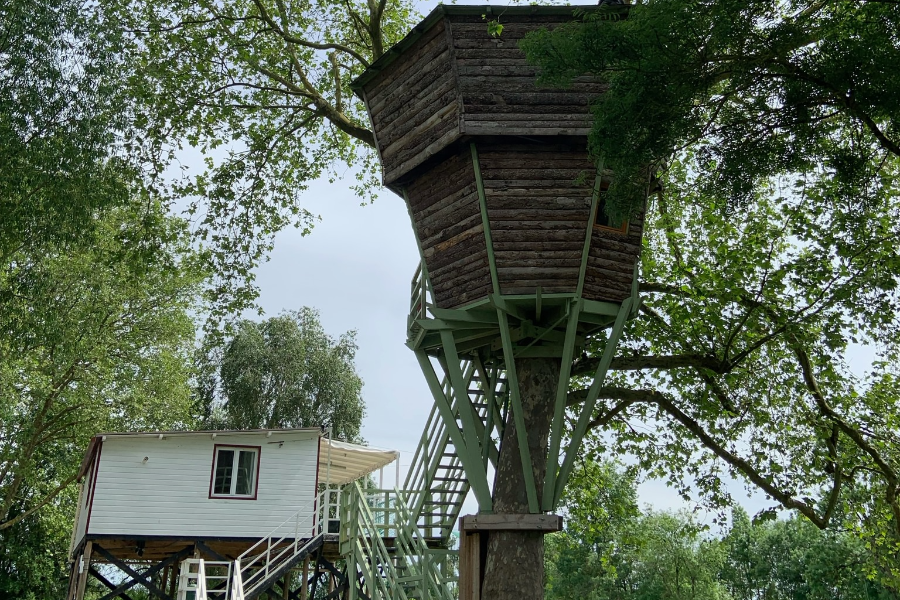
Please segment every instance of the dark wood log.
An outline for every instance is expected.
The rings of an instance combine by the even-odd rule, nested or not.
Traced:
[[[418,40],[416,45],[393,62],[390,69],[381,70],[367,85],[365,90],[369,95],[378,94],[385,90],[393,87],[396,81],[406,78],[413,77],[421,74],[421,65],[418,61],[423,55],[427,55],[430,50],[437,47],[444,47],[446,43],[445,29],[446,23],[442,21],[437,23]]]

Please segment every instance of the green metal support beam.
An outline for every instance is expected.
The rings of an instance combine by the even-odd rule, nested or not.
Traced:
[[[622,304],[615,322],[611,330],[579,417],[570,439],[563,463],[556,481],[552,502],[550,506],[551,510],[557,506],[574,464],[578,449],[584,436],[603,382],[614,355],[626,321],[631,312],[632,298],[628,297]]]
[[[540,512],[528,440],[516,371],[514,351],[511,338],[507,314],[498,306],[498,317],[500,321],[500,329],[507,379],[511,408],[515,424],[529,508],[529,512],[534,513]]]
[[[423,350],[417,350],[415,354],[431,391],[448,433],[462,463],[482,512],[492,512],[492,500],[487,478],[487,474],[481,459],[481,455],[476,448],[470,448],[463,433],[458,427],[453,409],[449,399],[445,394],[428,356]]]
[[[483,230],[492,283],[493,292],[498,295],[501,293],[493,246],[490,224],[486,203],[486,196],[480,166],[477,150],[474,141],[470,146],[476,182],[476,186],[479,199],[479,203],[483,226]]]
[[[554,407],[554,413],[551,425],[545,482],[543,489],[542,507],[544,511],[550,511],[554,509],[554,495],[559,466],[558,462],[561,442],[564,426],[564,418],[572,364],[580,312],[581,304],[580,300],[573,300],[570,310],[562,352],[560,371]]]

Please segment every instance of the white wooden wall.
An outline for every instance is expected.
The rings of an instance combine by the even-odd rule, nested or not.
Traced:
[[[87,521],[90,484],[92,481],[93,469],[91,466],[85,475],[78,499],[79,505],[77,512],[77,521],[73,540],[76,544],[84,537]]]
[[[318,435],[312,432],[276,433],[267,439],[265,433],[234,435],[218,434],[214,440],[209,434],[185,436],[172,435],[162,440],[150,437],[108,436],[102,445],[96,486],[90,512],[88,534],[105,534],[223,538],[261,538],[294,514],[314,497],[318,454]],[[209,491],[215,444],[261,446],[257,500],[209,499]]]

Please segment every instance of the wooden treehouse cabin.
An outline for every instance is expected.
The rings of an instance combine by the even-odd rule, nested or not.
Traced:
[[[642,220],[639,214],[625,223],[611,223],[603,206],[601,190],[607,187],[610,173],[600,173],[588,152],[587,138],[591,125],[590,103],[605,90],[600,82],[583,76],[565,90],[538,85],[536,68],[528,63],[518,45],[527,32],[573,21],[573,7],[509,6],[497,13],[503,27],[500,37],[491,37],[483,14],[493,19],[491,6],[439,6],[401,42],[392,48],[352,84],[368,108],[382,165],[384,184],[406,200],[436,307],[443,309],[471,308],[485,302],[490,294],[513,298],[538,295],[550,302],[557,295],[578,296],[587,300],[620,303],[631,295],[635,266],[641,248]],[[578,7],[590,11],[599,7]]]
[[[439,463],[423,486],[429,490],[417,523],[425,531],[435,531],[420,515],[437,514],[442,523],[446,514],[434,482],[465,477],[479,504],[479,515],[462,519],[460,598],[479,599],[486,537],[498,529],[548,531],[561,527],[556,508],[626,321],[638,314],[638,265],[642,245],[643,213],[632,214],[625,222],[612,222],[605,208],[605,191],[614,177],[588,149],[592,102],[606,91],[598,78],[578,77],[565,89],[540,84],[536,67],[528,63],[519,43],[530,32],[576,21],[575,6],[479,6],[441,5],[350,85],[366,105],[381,163],[384,184],[406,202],[422,261],[413,279],[407,345],[415,352],[435,401],[434,436],[441,438],[443,454],[455,458],[452,468]],[[533,464],[516,364],[532,358],[559,359],[560,374],[553,405],[545,481],[540,485],[530,467],[521,468],[521,484],[528,496],[527,514],[493,515],[493,489],[488,474],[497,468],[505,425],[513,417],[522,466]],[[575,359],[583,354],[592,336],[603,350],[586,375],[594,379],[567,440],[563,445],[568,384]],[[627,18],[628,5],[576,7],[612,19]],[[496,18],[503,27],[499,36],[492,36],[487,23]],[[648,171],[647,193],[653,184]]]

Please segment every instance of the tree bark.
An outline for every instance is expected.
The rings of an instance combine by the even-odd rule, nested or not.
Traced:
[[[485,600],[542,600],[544,595],[543,533],[524,531],[491,531],[488,541],[484,581],[481,598]],[[552,358],[518,359],[516,367],[531,460],[539,501],[546,474],[546,462],[549,432],[553,413],[553,406],[560,370],[560,360]],[[516,514],[529,512],[517,434],[513,414],[509,412],[500,449],[493,491],[494,512],[500,514]]]

